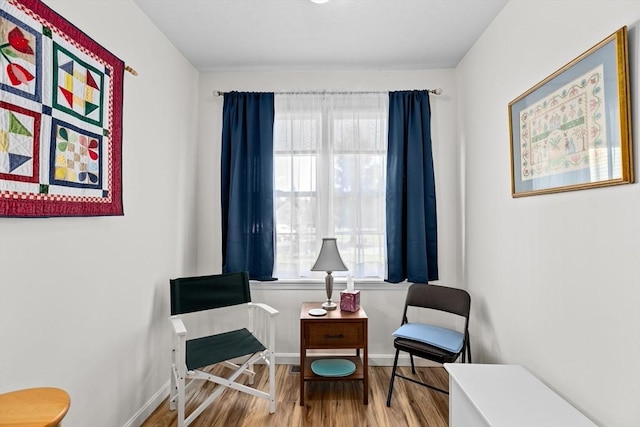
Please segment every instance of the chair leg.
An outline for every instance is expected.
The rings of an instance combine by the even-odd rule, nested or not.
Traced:
[[[176,380],[174,372],[173,364],[172,363],[170,376],[171,380],[170,383],[170,387],[169,406],[171,411],[174,411],[176,408],[176,401],[177,389]]]
[[[176,384],[175,397],[174,408],[177,404],[178,416],[177,415],[178,422],[178,427],[186,427],[185,421],[186,413],[185,397],[186,393],[185,388],[186,372],[182,372],[186,367],[182,369],[177,368],[172,375],[173,380]]]
[[[185,387],[184,378],[178,378],[178,384],[177,388],[178,388],[177,396],[178,416],[178,427],[185,427]]]
[[[176,408],[177,388],[176,367],[176,352],[173,348],[171,353],[170,378],[170,387],[169,406],[171,411],[174,411]]]
[[[468,363],[473,363],[472,360],[471,352],[470,341],[469,337],[467,334],[466,341],[466,347],[467,351],[466,352],[468,356]]]
[[[414,361],[413,355],[411,354],[410,353],[410,357],[412,373],[415,375],[416,373]]]
[[[388,393],[387,404],[386,402],[387,407],[390,407],[394,383],[396,372],[399,353],[399,350],[397,349],[395,354],[394,363],[391,375]]]
[[[271,350],[269,358],[269,402],[270,400],[269,409],[269,413],[271,414],[275,413],[276,409],[275,390],[275,355]],[[303,375],[302,371],[299,375]]]
[[[250,375],[247,382],[248,382],[249,385],[253,385],[254,383],[254,375]],[[252,362],[249,366],[249,370],[252,372],[255,372],[254,365]]]

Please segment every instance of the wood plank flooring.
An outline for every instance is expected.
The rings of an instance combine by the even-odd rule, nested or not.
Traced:
[[[227,390],[190,425],[194,427],[212,426],[239,427],[244,426],[297,427],[401,427],[405,426],[436,427],[448,427],[448,396],[396,377],[391,407],[387,407],[386,403],[391,367],[369,367],[369,405],[362,405],[362,384],[358,382],[338,382],[324,381],[307,383],[306,388],[305,406],[299,406],[299,374],[290,372],[290,365],[276,365],[276,390],[277,402],[276,413],[268,414],[268,401],[232,390]],[[177,427],[177,412],[169,410],[168,399],[167,398],[145,422],[142,427]],[[417,379],[431,383],[448,391],[448,373],[441,367],[431,368],[421,367],[417,369]],[[204,381],[202,386],[198,385],[188,392],[187,414],[212,391],[214,384]],[[255,388],[268,391],[266,365],[256,365]],[[215,367],[210,371],[227,376],[225,368]],[[410,367],[400,367],[404,375],[412,376]]]

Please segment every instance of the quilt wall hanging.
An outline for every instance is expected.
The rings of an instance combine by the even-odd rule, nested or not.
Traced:
[[[121,142],[124,63],[69,22],[38,0],[0,0],[0,216],[23,217],[81,216],[122,215]]]

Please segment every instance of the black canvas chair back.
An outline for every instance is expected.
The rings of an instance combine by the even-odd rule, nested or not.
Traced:
[[[396,351],[388,393],[387,406],[390,406],[392,396],[395,377],[399,377],[440,392],[447,393],[447,391],[413,378],[398,373],[397,366],[400,351],[407,352],[410,357],[412,373],[416,375],[414,360],[414,356],[440,363],[451,363],[461,358],[463,362],[471,362],[471,355],[468,329],[471,303],[470,295],[465,290],[442,286],[416,283],[411,285],[408,289],[404,307],[401,325],[408,323],[417,323],[408,318],[409,308],[427,309],[450,313],[464,318],[464,330],[453,332],[463,337],[462,345],[459,351],[452,351],[422,340],[409,338],[405,336],[396,336],[393,341]]]
[[[239,272],[216,275],[180,278],[170,280],[171,315],[176,315],[231,306],[251,302],[249,281],[247,272]]]

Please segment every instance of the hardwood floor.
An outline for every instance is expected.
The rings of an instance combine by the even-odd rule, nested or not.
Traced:
[[[295,426],[316,427],[401,427],[405,426],[448,427],[448,396],[399,378],[395,382],[391,407],[387,407],[386,403],[391,367],[369,367],[369,405],[362,405],[362,385],[358,382],[311,382],[306,385],[305,406],[299,406],[299,374],[290,372],[290,365],[277,365],[276,370],[276,388],[277,404],[276,413],[268,414],[268,401],[232,390],[227,390],[192,423],[192,427],[215,426],[250,426],[291,427]],[[168,399],[167,398],[145,422],[142,427],[168,427],[177,426],[176,412],[169,410]],[[423,368],[417,368],[417,378],[448,390],[448,375],[444,368]],[[187,414],[207,396],[214,384],[203,382],[203,386],[198,385],[188,392]],[[268,390],[266,365],[256,365],[256,377],[254,386],[262,390]],[[404,375],[411,376],[411,367],[398,368]],[[211,371],[224,375],[223,368],[215,367]]]

